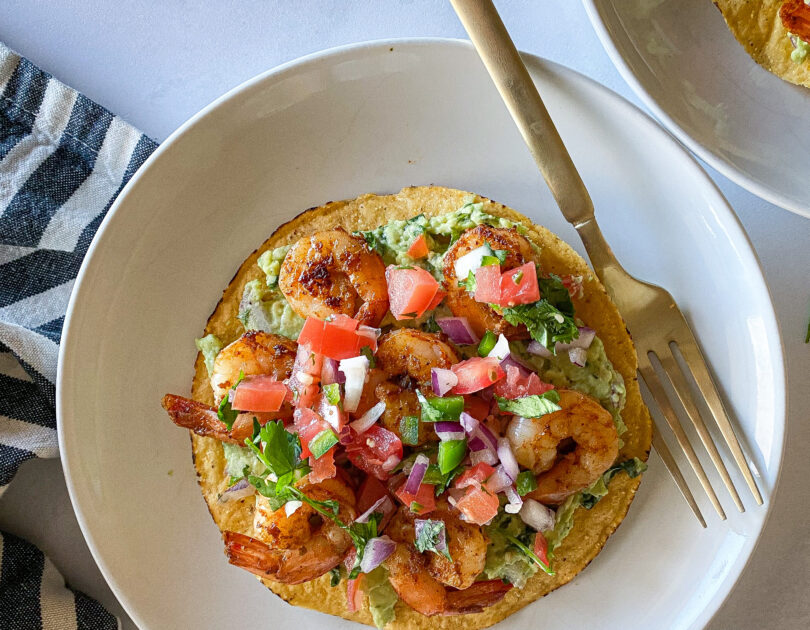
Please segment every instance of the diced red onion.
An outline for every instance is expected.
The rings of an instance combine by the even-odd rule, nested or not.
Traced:
[[[448,317],[436,319],[436,322],[442,330],[450,339],[453,342],[460,345],[469,345],[478,343],[480,341],[472,329],[466,317]]]
[[[497,453],[492,449],[484,447],[484,449],[477,451],[471,451],[469,454],[470,462],[473,466],[483,462],[490,465],[495,465],[498,461]]]
[[[385,411],[386,407],[384,402],[380,401],[363,414],[360,418],[350,423],[349,426],[358,434],[362,434],[375,424]]]
[[[480,436],[476,436],[470,440],[468,444],[469,448],[471,452],[476,452],[486,450],[486,446],[484,442]]]
[[[416,495],[423,480],[429,464],[429,460],[428,457],[420,453],[416,458],[405,485],[404,490],[412,495]]]
[[[514,481],[517,477],[519,473],[519,465],[512,451],[510,441],[506,438],[500,438],[497,443],[497,453],[506,474]]]
[[[435,423],[434,428],[441,441],[456,440],[465,439],[465,432],[463,427],[460,423],[443,421]]]
[[[588,349],[592,343],[595,336],[595,331],[588,327],[578,327],[579,336],[571,342],[567,344],[556,343],[555,350],[558,355],[561,352],[576,348]],[[553,356],[551,352],[544,346],[538,342],[533,340],[527,345],[527,351],[532,354],[546,358]]]
[[[344,411],[353,412],[357,409],[362,393],[369,367],[369,361],[367,357],[362,356],[340,360],[339,365],[339,371],[343,373],[346,377],[345,386],[345,392],[343,404]]]
[[[458,378],[456,374],[449,369],[439,368],[431,368],[431,375],[432,389],[437,396],[443,396],[451,390],[458,382]]]
[[[442,527],[439,531],[436,539],[435,548],[438,553],[448,553],[446,538],[446,528]],[[418,539],[421,535],[425,527],[429,525],[431,521],[428,519],[414,519],[414,528],[415,538]]]
[[[539,532],[551,530],[555,527],[556,521],[556,513],[551,509],[536,500],[526,497],[523,501],[523,506],[520,510],[519,515],[525,524]]]
[[[460,422],[464,429],[464,430],[471,434],[479,425],[479,421],[468,413],[463,411],[460,415]]]
[[[513,354],[509,354],[508,356],[501,361],[501,366],[505,371],[507,366],[513,366],[518,369],[522,377],[528,377],[533,370],[528,366],[524,363],[516,358]]]
[[[508,487],[512,487],[513,481],[505,471],[502,465],[497,467],[495,471],[487,481],[486,484],[487,489],[495,493],[503,491]]]
[[[508,502],[508,504],[504,506],[505,511],[511,514],[515,514],[519,513],[523,505],[523,500],[517,492],[514,486],[511,485],[504,489]]]
[[[580,367],[585,367],[587,359],[587,351],[582,348],[570,348],[568,351],[569,359],[571,363]]]
[[[249,483],[247,479],[243,478],[243,479],[231,486],[222,493],[218,500],[219,503],[227,503],[241,499],[255,494],[255,487]]]
[[[337,360],[328,357],[324,357],[321,378],[323,384],[326,385],[337,383],[341,384],[345,382],[345,375],[339,371],[339,365]]]
[[[384,495],[379,499],[361,515],[355,519],[355,522],[364,523],[368,522],[369,517],[376,512],[382,513],[384,517],[393,512],[395,508],[392,500],[388,495]]]
[[[360,565],[360,571],[367,574],[384,562],[396,549],[396,543],[387,536],[383,536],[373,538],[367,542]]]
[[[500,362],[510,355],[510,351],[509,342],[503,334],[500,334],[494,346],[487,356],[497,358]]]
[[[478,429],[482,437],[489,445],[493,450],[498,448],[498,439],[492,431],[483,423],[479,423]]]

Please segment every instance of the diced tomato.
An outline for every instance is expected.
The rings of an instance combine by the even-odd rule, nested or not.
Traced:
[[[390,264],[386,270],[386,277],[388,285],[389,307],[392,314],[399,320],[421,316],[432,304],[437,293],[440,289],[438,282],[428,271],[418,267],[407,269],[399,268]]]
[[[475,395],[464,395],[465,404],[464,409],[470,415],[482,422],[490,413],[490,403]]]
[[[376,332],[369,332],[369,329],[358,330],[358,321],[343,315],[338,315],[331,321],[324,321],[314,317],[308,317],[298,337],[298,343],[308,346],[314,353],[322,355],[338,360],[354,357],[360,355],[360,348],[364,346],[371,346],[374,351],[376,347]]]
[[[309,457],[311,453],[308,446],[313,439],[325,429],[330,429],[329,424],[318,414],[311,409],[307,408],[300,408],[295,411],[294,418],[294,425],[302,446],[302,457]]]
[[[358,329],[360,322],[344,314],[338,314],[331,317],[328,323],[332,324],[333,326],[351,331]]]
[[[475,271],[476,287],[474,298],[476,301],[486,303],[498,303],[500,299],[500,284],[501,274],[499,265],[494,264],[480,267]]]
[[[454,485],[457,488],[463,488],[471,486],[478,486],[491,476],[496,471],[492,466],[483,462],[481,462],[466,470],[455,480]]]
[[[502,397],[510,399],[514,399],[532,395],[538,395],[555,388],[551,384],[543,382],[536,373],[532,372],[527,376],[523,376],[520,369],[513,365],[507,365],[505,369],[506,373],[506,378],[501,380],[495,384],[494,389],[496,395]]]
[[[429,251],[426,239],[424,234],[420,234],[412,243],[407,251],[408,256],[414,259],[418,259],[426,257],[428,255]]]
[[[309,480],[313,483],[318,483],[327,479],[334,478],[337,473],[335,462],[335,458],[337,446],[333,446],[319,458],[310,457],[311,472],[309,474]]]
[[[356,612],[362,609],[363,603],[363,594],[362,585],[364,574],[360,573],[355,579],[347,579],[347,608],[348,612]]]
[[[287,386],[268,375],[247,377],[236,387],[231,405],[233,409],[239,410],[261,412],[274,412],[279,410],[288,392]]]
[[[387,480],[390,476],[390,472],[402,458],[403,452],[403,444],[397,435],[379,425],[374,425],[361,435],[354,435],[353,439],[346,447],[346,453],[352,463],[361,470],[381,480]]]
[[[319,389],[319,383],[323,362],[323,355],[311,351],[310,346],[303,344],[299,344],[292,374],[287,383],[293,395],[294,407],[310,407],[315,403]]]
[[[498,360],[493,357],[474,357],[451,366],[452,370],[458,379],[458,384],[451,389],[451,394],[467,394],[482,390],[504,377],[505,373]]]
[[[542,532],[537,532],[535,539],[534,548],[533,550],[536,556],[547,566],[549,565],[548,554],[548,543]]]
[[[435,486],[431,484],[422,483],[415,495],[405,491],[405,480],[404,480],[397,489],[395,493],[397,497],[404,505],[409,507],[415,514],[423,515],[433,511],[436,507],[435,494]]]
[[[536,267],[532,261],[521,266],[503,273],[500,278],[500,297],[497,303],[503,307],[509,307],[521,304],[527,304],[535,302],[540,299]]]
[[[497,515],[499,504],[499,500],[497,495],[487,492],[482,486],[469,486],[464,496],[456,502],[456,507],[464,516],[466,521],[480,526],[485,524]]]
[[[357,493],[357,509],[358,513],[362,514],[381,498],[388,494],[386,487],[375,477],[368,475],[361,484]]]
[[[319,416],[332,428],[337,436],[343,428],[348,422],[347,414],[342,409],[339,405],[334,405],[329,402],[323,392],[317,395],[314,408]]]
[[[428,306],[427,311],[432,310],[438,307],[441,302],[446,296],[446,292],[440,289],[439,289],[434,297],[432,301]]]

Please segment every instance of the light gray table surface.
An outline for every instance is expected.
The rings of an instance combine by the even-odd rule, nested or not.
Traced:
[[[269,0],[132,0],[123,3],[106,0],[3,0],[0,4],[0,41],[135,125],[155,139],[162,140],[191,115],[237,84],[275,65],[321,49],[363,40],[416,36],[465,37],[450,5],[442,0],[381,0],[284,2]],[[779,490],[764,535],[738,585],[709,626],[712,630],[760,628],[807,629],[810,625],[810,497],[806,475],[810,472],[810,393],[804,380],[810,373],[810,347],[803,343],[808,313],[810,254],[810,221],[764,202],[707,168],[741,219],[760,257],[781,328],[787,358],[789,400],[787,446]],[[123,629],[134,627],[105,583],[90,554],[73,514],[59,460],[37,460],[26,463],[0,501],[0,528],[31,540],[49,555],[71,585],[98,599],[123,620]],[[574,0],[499,0],[500,11],[520,49],[557,61],[597,80],[634,103],[640,103],[612,65],[592,29],[581,4]]]

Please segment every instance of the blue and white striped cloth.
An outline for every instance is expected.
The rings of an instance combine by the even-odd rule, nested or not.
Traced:
[[[66,307],[80,264],[104,215],[124,185],[158,144],[107,110],[68,87],[0,44],[0,495],[24,460],[36,457],[57,457],[55,390],[58,348]],[[0,531],[0,629],[75,628],[93,630],[118,628],[118,621],[97,602],[68,588],[52,563],[36,547],[12,535]]]

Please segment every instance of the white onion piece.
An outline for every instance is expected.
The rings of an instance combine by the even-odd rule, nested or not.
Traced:
[[[381,536],[368,541],[364,550],[360,566],[361,572],[366,573],[370,572],[384,562],[396,549],[396,543],[387,536]]]
[[[492,250],[487,244],[471,251],[457,259],[454,265],[455,274],[457,279],[462,280],[466,280],[471,270],[474,274],[476,270],[482,266],[482,260],[484,256],[492,255]]]
[[[595,336],[595,331],[588,327],[578,327],[579,336],[571,342],[566,344],[558,343],[555,346],[555,354],[575,348],[588,349],[592,343]],[[527,352],[545,358],[549,358],[554,355],[544,346],[533,339],[527,346]]]
[[[343,373],[346,377],[345,386],[345,394],[343,404],[344,411],[353,412],[357,409],[362,393],[369,367],[369,361],[367,357],[361,356],[341,360],[339,363],[339,371]]]
[[[509,342],[503,334],[500,334],[496,343],[492,350],[488,353],[487,357],[493,357],[502,362],[506,357],[510,355],[510,351]]]
[[[470,461],[473,466],[483,462],[490,465],[494,465],[497,464],[498,460],[497,454],[492,450],[488,448],[484,448],[483,450],[475,451],[471,451],[469,454]]]
[[[572,348],[568,350],[569,359],[571,363],[579,367],[585,367],[587,359],[587,351],[582,348]]]
[[[497,453],[506,474],[514,481],[517,477],[519,473],[519,465],[512,451],[510,441],[506,438],[500,438],[498,441]]]
[[[223,504],[242,499],[255,494],[255,487],[249,483],[247,479],[243,479],[225,490],[218,500],[219,503]]]
[[[359,435],[363,433],[373,426],[382,415],[387,407],[384,402],[380,401],[359,418],[348,425]]]
[[[504,506],[504,510],[508,513],[513,514],[519,513],[523,505],[523,500],[517,492],[514,486],[509,485],[505,490],[506,497],[509,502]]]
[[[289,517],[297,511],[303,504],[301,501],[293,500],[285,503],[284,507],[286,516]]]
[[[523,501],[523,506],[520,510],[519,515],[525,524],[532,528],[536,531],[541,532],[554,529],[556,522],[556,513],[551,509],[536,500],[526,497]]]
[[[495,493],[503,491],[508,487],[512,487],[513,481],[508,475],[503,468],[503,466],[498,466],[493,474],[486,482],[487,489]]]

